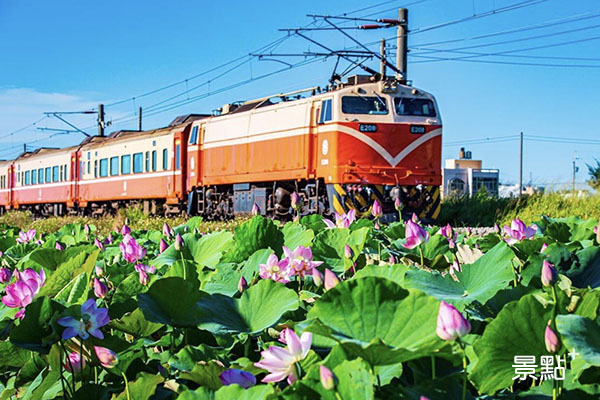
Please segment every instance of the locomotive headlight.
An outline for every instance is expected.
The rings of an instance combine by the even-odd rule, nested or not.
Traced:
[[[375,124],[360,124],[359,127],[360,132],[368,132],[372,133],[377,131],[377,125]]]

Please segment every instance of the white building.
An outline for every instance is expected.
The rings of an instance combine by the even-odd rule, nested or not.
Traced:
[[[498,197],[499,175],[499,169],[482,169],[482,160],[473,160],[470,151],[465,152],[464,148],[461,148],[458,159],[449,159],[445,161],[445,167],[443,170],[443,187],[442,194],[444,197],[450,195],[456,195],[460,196],[465,195],[472,196],[484,187],[488,193]]]

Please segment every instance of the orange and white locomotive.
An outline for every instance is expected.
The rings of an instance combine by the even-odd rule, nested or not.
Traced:
[[[263,214],[285,217],[291,213],[291,193],[298,192],[304,199],[303,213],[342,213],[352,209],[364,214],[368,213],[375,198],[382,204],[385,213],[395,215],[394,200],[399,197],[407,217],[415,212],[424,220],[435,220],[440,210],[439,187],[441,180],[441,118],[434,96],[392,79],[375,81],[366,76],[354,76],[347,82],[322,91],[317,88],[223,106],[218,115],[193,115],[176,119],[169,127],[148,131],[118,131],[107,137],[94,137],[73,148],[46,150],[23,154],[14,161],[0,163],[0,205],[1,209],[24,208],[56,213],[106,213],[128,203],[141,203],[147,211],[174,213],[183,211],[208,218],[225,218],[250,213],[255,203]],[[58,167],[58,179],[54,180],[55,163]],[[63,192],[49,189],[65,186]],[[51,172],[48,180],[46,174],[47,167]]]

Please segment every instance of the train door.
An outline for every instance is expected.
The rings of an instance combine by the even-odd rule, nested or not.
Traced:
[[[9,167],[8,180],[9,196],[7,209],[14,208],[14,197],[15,175],[15,168],[14,164]]]
[[[173,180],[173,184],[172,188],[173,192],[168,195],[172,198],[182,199],[185,192],[186,192],[185,183],[187,175],[187,155],[186,130],[175,132],[173,140],[173,160],[172,164]],[[185,129],[189,129],[189,125],[188,127]]]
[[[78,182],[79,181],[81,168],[80,169],[81,161],[81,157],[79,152],[71,152],[71,159],[70,174],[69,178],[70,182],[70,193],[69,200],[67,204],[68,207],[74,207],[75,203],[79,201],[79,195],[78,191],[79,187]]]
[[[198,183],[200,174],[199,168],[200,162],[200,147],[202,132],[202,125],[196,125],[191,128],[189,136],[187,148],[187,176],[185,188],[190,191],[192,187],[198,187]]]

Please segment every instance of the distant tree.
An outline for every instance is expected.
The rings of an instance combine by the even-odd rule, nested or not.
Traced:
[[[587,182],[592,188],[596,189],[600,189],[600,161],[596,160],[595,159],[596,165],[594,166],[587,164],[586,164],[588,168],[588,172],[590,176],[590,178]]]

